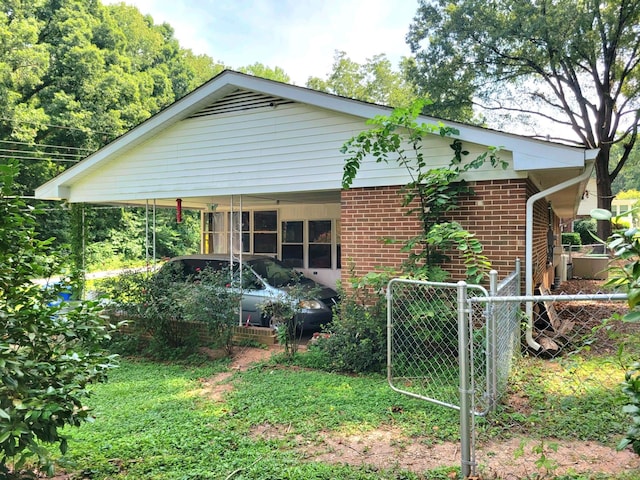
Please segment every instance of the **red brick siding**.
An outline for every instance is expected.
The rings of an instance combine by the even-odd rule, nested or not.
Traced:
[[[341,226],[343,281],[352,273],[358,276],[376,270],[381,266],[396,267],[406,258],[406,253],[400,252],[401,244],[385,245],[380,239],[388,237],[403,241],[419,233],[421,228],[415,216],[407,216],[400,204],[399,186],[351,189],[342,192],[342,207]],[[471,183],[476,194],[461,201],[458,208],[449,217],[458,222],[466,229],[475,234],[485,249],[485,253],[501,278],[513,270],[515,258],[520,258],[524,267],[526,224],[526,200],[536,189],[526,180],[496,180]],[[536,262],[542,262],[537,268],[536,276],[545,268],[546,259],[547,204],[543,200],[535,204],[534,255]],[[464,266],[459,262],[457,255],[453,254],[451,263],[444,267],[452,273],[452,280],[464,279]]]

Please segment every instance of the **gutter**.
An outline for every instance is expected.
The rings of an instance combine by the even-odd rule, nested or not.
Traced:
[[[536,201],[540,199],[586,180],[590,177],[592,172],[595,158],[599,150],[587,150],[585,153],[585,171],[577,177],[563,182],[531,196],[526,203],[526,239],[525,256],[526,260],[525,287],[525,296],[533,296],[533,266],[532,262],[533,254],[533,208]],[[526,303],[526,310],[527,324],[525,336],[528,346],[538,351],[542,346],[533,339],[533,302],[530,301]]]

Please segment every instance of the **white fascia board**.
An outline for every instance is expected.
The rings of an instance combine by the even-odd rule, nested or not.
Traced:
[[[581,147],[577,147],[528,138],[508,133],[451,122],[425,118],[425,123],[437,123],[457,129],[459,133],[453,137],[463,141],[510,151],[513,155],[513,168],[517,171],[540,170],[547,169],[584,167],[585,161],[594,158],[598,150],[588,150]]]

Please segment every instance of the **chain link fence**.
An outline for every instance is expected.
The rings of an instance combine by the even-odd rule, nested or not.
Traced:
[[[475,449],[476,445],[475,416],[488,414],[498,405],[507,401],[510,375],[513,366],[523,357],[544,359],[548,362],[555,362],[576,352],[595,349],[610,353],[620,346],[620,338],[612,337],[603,320],[616,310],[624,311],[626,295],[564,291],[521,297],[519,265],[514,272],[498,283],[497,273],[492,272],[489,290],[473,285],[414,281],[397,279],[390,282],[387,292],[388,308],[388,378],[391,388],[401,393],[446,407],[457,409],[461,414],[461,449],[463,474],[475,473]],[[584,375],[574,368],[569,376],[561,380],[558,395],[546,394],[549,411],[559,410],[567,396],[588,394],[590,389],[600,389],[605,379],[598,379],[596,374]],[[524,334],[529,328],[533,341],[527,342]],[[549,372],[559,368],[549,364]],[[485,464],[492,459],[483,459]],[[531,311],[531,318],[525,313]]]

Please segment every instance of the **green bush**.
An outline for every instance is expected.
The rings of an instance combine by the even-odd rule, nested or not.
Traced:
[[[143,337],[149,338],[147,353],[160,358],[167,359],[191,354],[203,343],[194,324],[202,324],[215,346],[226,348],[230,353],[231,347],[232,328],[237,322],[237,310],[239,303],[239,293],[225,287],[229,284],[229,275],[228,271],[218,272],[207,269],[198,273],[197,278],[187,277],[181,272],[179,264],[169,264],[156,274],[150,274],[131,271],[103,283],[101,287],[101,295],[105,296],[112,302],[108,308],[110,314],[117,314],[130,320],[131,335],[138,338]],[[144,347],[144,342],[136,341],[126,342],[120,337],[120,345]]]
[[[576,222],[575,223],[573,228],[574,232],[578,233],[580,237],[581,245],[591,245],[597,243],[599,243],[595,236],[597,232],[597,225],[595,219],[583,219]]]
[[[383,274],[370,274],[360,279],[352,279],[350,293],[340,292],[341,300],[339,310],[334,315],[333,321],[327,330],[328,335],[320,337],[310,349],[316,363],[322,358],[326,361],[321,368],[331,371],[356,373],[379,372],[384,369],[386,362],[386,298],[381,292],[389,278]]]
[[[615,260],[608,268],[609,277],[604,286],[613,287],[626,291],[629,311],[623,315],[617,315],[623,322],[640,323],[640,231],[636,227],[621,231],[614,231],[605,243],[612,252]],[[631,424],[617,448],[622,449],[630,445],[636,454],[640,455],[640,362],[636,361],[628,367],[622,387],[622,391],[628,398],[628,403],[622,410],[631,416]],[[594,219],[611,221],[613,225],[620,220],[607,210],[597,209],[591,212]],[[620,354],[624,347],[620,346]]]
[[[575,232],[569,232],[565,233],[562,233],[561,238],[561,245],[581,246],[582,244],[581,238],[579,233]]]
[[[61,303],[56,301],[64,285],[42,288],[31,281],[35,278],[50,278],[61,273],[61,267],[50,248],[51,240],[41,241],[35,238],[35,220],[23,202],[12,197],[11,187],[16,170],[13,166],[0,166],[0,368],[0,474],[1,478],[23,477],[24,472],[20,472],[31,459],[52,474],[53,468],[45,444],[57,444],[63,453],[67,450],[67,438],[59,432],[64,425],[77,426],[91,418],[90,410],[83,404],[90,393],[89,385],[106,379],[107,370],[115,366],[115,358],[106,352],[104,345],[108,337],[108,327],[99,315],[96,303]],[[57,255],[63,259],[69,255]]]

